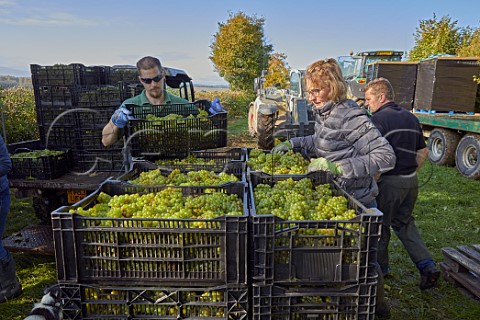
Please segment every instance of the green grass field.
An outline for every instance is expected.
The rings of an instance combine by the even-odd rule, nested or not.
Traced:
[[[480,191],[480,182],[464,178],[453,168],[436,166],[427,162],[420,172],[421,189],[415,212],[416,222],[436,262],[443,261],[441,248],[480,243],[480,202],[478,198]],[[407,320],[417,319],[434,320],[476,319],[480,318],[480,302],[464,295],[451,284],[441,280],[438,288],[421,292],[418,287],[419,275],[414,265],[410,260],[400,241],[392,234],[392,240],[390,245],[392,273],[393,277],[386,280],[387,288],[387,298],[392,307],[392,315],[390,319]],[[54,284],[56,280],[55,261],[53,257],[19,253],[14,255],[17,265],[18,276],[24,288],[23,296],[0,305],[0,319],[20,320],[26,316],[34,303],[39,301],[45,286]],[[16,199],[12,196],[12,207],[5,236],[13,233],[30,224],[37,222],[29,199]],[[252,142],[244,132],[245,119],[240,118],[228,124],[232,131],[229,136],[236,144]]]

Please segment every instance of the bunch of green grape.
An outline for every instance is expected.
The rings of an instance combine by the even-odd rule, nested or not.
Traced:
[[[302,155],[291,150],[288,151],[284,154],[268,153],[258,149],[252,149],[249,154],[248,164],[253,171],[262,171],[271,174],[306,174],[309,163]]]
[[[10,158],[20,158],[18,159],[27,158],[34,158],[34,159],[46,156],[59,156],[65,154],[65,152],[63,151],[52,150],[44,149],[46,150],[41,150],[26,152],[20,152],[10,155]]]
[[[207,159],[197,157],[194,153],[189,153],[188,156],[183,159],[162,159],[155,161],[156,166],[157,165],[167,165],[198,164],[215,164],[215,163],[214,159],[206,160]]]
[[[355,209],[348,209],[348,200],[343,196],[334,196],[331,188],[329,184],[324,184],[313,187],[312,181],[306,178],[296,181],[290,178],[279,181],[272,186],[265,184],[259,184],[254,188],[255,206],[257,215],[272,214],[286,220],[350,220],[356,216]]]
[[[129,182],[136,185],[153,186],[159,185],[178,186],[216,186],[231,182],[236,182],[240,180],[233,174],[229,174],[224,172],[218,173],[218,174],[212,171],[203,170],[195,171],[190,171],[186,173],[182,173],[179,169],[175,169],[167,176],[163,176],[161,169],[155,169],[149,171],[141,172],[138,178],[129,180]]]
[[[199,196],[183,196],[182,189],[178,188],[167,188],[159,192],[144,194],[128,194],[111,196],[103,192],[98,195],[97,202],[93,207],[86,209],[81,208],[71,209],[70,213],[77,213],[86,216],[116,218],[129,218],[186,219],[194,218],[197,219],[211,219],[225,215],[232,215],[239,216],[243,215],[243,208],[242,201],[237,195],[220,192],[207,193]],[[200,222],[199,227],[204,226]]]

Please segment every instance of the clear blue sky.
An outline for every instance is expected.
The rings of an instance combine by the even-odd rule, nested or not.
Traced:
[[[303,68],[317,59],[348,54],[349,50],[390,49],[409,51],[414,45],[414,33],[420,21],[432,18],[434,12],[438,18],[448,14],[460,27],[470,26],[475,28],[480,26],[480,0],[447,1],[443,0],[364,1],[280,0],[248,0],[242,1],[220,0],[179,0],[175,1],[113,0],[50,0],[0,0],[0,74],[30,76],[29,64],[51,65],[57,63],[81,63],[88,65],[134,64],[141,56],[152,55],[159,57],[164,65],[186,70],[198,84],[224,84],[208,58],[213,35],[218,31],[218,22],[227,22],[230,13],[243,12],[265,18],[264,32],[268,42],[274,46],[274,52],[285,52],[290,68]]]

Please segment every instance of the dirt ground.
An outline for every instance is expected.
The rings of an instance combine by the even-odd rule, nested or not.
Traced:
[[[248,132],[247,132],[239,134],[233,135],[228,136],[227,142],[227,146],[230,147],[236,147],[255,148],[256,146],[256,138],[251,136]]]

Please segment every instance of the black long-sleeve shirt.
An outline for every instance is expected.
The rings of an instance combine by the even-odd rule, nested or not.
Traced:
[[[417,151],[426,147],[426,145],[418,119],[410,112],[393,102],[388,102],[372,114],[371,120],[382,134],[389,142],[393,148],[396,156],[396,163],[393,170],[383,173],[383,175],[404,175],[413,173],[417,167],[417,161],[416,159]]]

